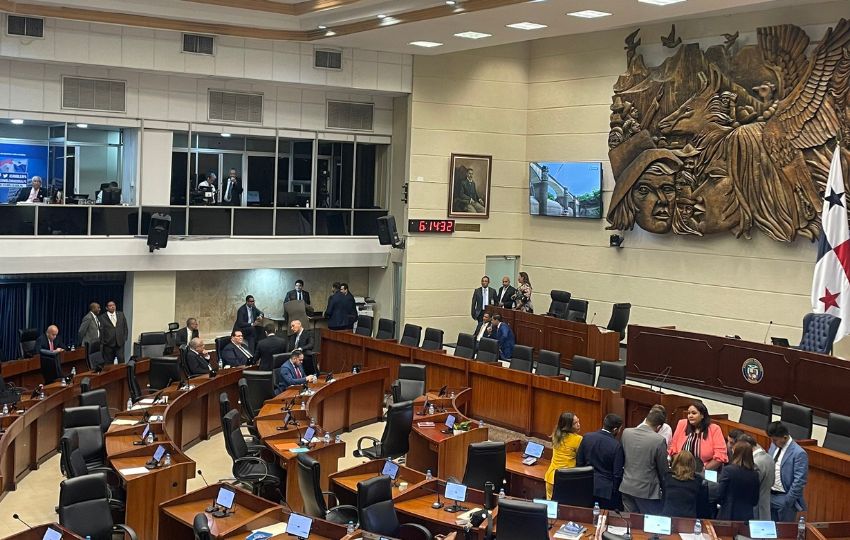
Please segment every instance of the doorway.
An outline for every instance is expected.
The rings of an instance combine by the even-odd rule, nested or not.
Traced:
[[[519,270],[519,256],[507,255],[501,256],[486,256],[485,273],[490,277],[491,285],[494,289],[498,290],[501,285],[501,278],[506,275],[510,277],[512,286],[516,286],[516,282]]]

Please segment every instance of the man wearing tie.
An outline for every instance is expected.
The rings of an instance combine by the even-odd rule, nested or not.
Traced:
[[[771,517],[773,521],[782,522],[795,522],[798,511],[805,511],[807,507],[803,497],[804,488],[807,482],[808,466],[808,457],[806,451],[791,438],[788,428],[780,421],[770,422],[767,427],[766,432],[772,443],[768,451],[773,458],[775,465],[775,480],[770,492]]]
[[[124,345],[128,336],[128,327],[126,319],[123,313],[117,311],[116,302],[111,300],[107,302],[107,312],[100,316],[102,335],[102,340],[101,338],[103,358],[107,364],[111,364],[116,357],[119,363],[124,363]]]
[[[229,366],[235,366],[250,365],[253,361],[253,356],[249,350],[245,347],[243,333],[239,330],[233,330],[231,334],[231,342],[224,347],[221,352],[221,359],[224,365]]]
[[[229,174],[222,189],[222,206],[241,206],[241,198],[243,190],[241,179],[238,176],[236,169],[230,169]]]
[[[509,276],[504,276],[502,279],[502,287],[499,288],[497,295],[497,299],[495,303],[498,306],[507,309],[513,309],[514,305],[513,297],[517,290],[511,285]]]
[[[197,319],[193,318],[189,318],[186,322],[186,326],[177,331],[177,337],[176,337],[178,345],[188,344],[191,340],[191,339],[199,337],[199,325]]]
[[[210,355],[205,349],[205,344],[201,338],[193,338],[190,342],[186,354],[186,366],[190,377],[209,373],[211,371],[210,362]]]
[[[281,366],[279,372],[281,384],[278,388],[277,393],[281,392],[290,386],[299,385],[316,381],[316,375],[305,375],[302,365],[303,359],[303,352],[299,350],[294,350],[291,354],[290,359]]]
[[[87,347],[95,343],[99,344],[101,340],[101,323],[99,316],[101,309],[98,303],[94,302],[89,305],[89,312],[83,318],[78,333],[79,342]]]
[[[18,193],[16,198],[16,202],[42,203],[47,196],[46,190],[42,186],[42,178],[38,176],[33,176],[31,188],[21,188]]]
[[[310,305],[310,295],[308,291],[303,290],[304,284],[303,280],[299,279],[295,281],[295,288],[287,292],[285,296],[284,303],[295,300],[303,300],[306,305]]]
[[[47,329],[45,333],[40,335],[36,340],[35,347],[35,352],[40,352],[41,350],[56,351],[61,352],[65,350],[65,346],[60,336],[58,327],[54,325],[50,325]]]
[[[265,314],[255,305],[255,301],[253,295],[248,295],[244,304],[238,309],[236,321],[233,328],[241,331],[245,339],[249,350],[254,350],[256,342],[254,328],[255,321],[261,321]]]
[[[475,350],[477,351],[480,343],[480,339],[484,337],[491,338],[492,336],[491,314],[486,312],[483,315],[481,322],[479,322],[474,332],[473,336],[475,339]]]
[[[486,275],[481,278],[481,287],[476,289],[473,294],[472,300],[471,313],[472,318],[480,323],[482,320],[485,309],[487,305],[495,304],[496,294],[496,290],[490,287],[489,288],[490,278]]]
[[[314,346],[311,334],[309,331],[305,331],[300,320],[293,320],[290,326],[291,333],[288,339],[288,349],[291,350],[300,349],[304,352],[307,353],[312,351]]]

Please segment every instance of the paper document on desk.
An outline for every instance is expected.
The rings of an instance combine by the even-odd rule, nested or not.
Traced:
[[[607,528],[607,532],[613,534],[613,535],[624,536],[627,534],[628,530],[626,527],[620,526],[610,526],[610,524]]]
[[[149,405],[150,405],[154,404],[155,400],[155,398],[145,398],[140,400],[136,403],[139,403]]]
[[[138,424],[138,420],[123,419],[119,418],[112,421],[111,425],[124,426],[129,426]]]
[[[279,522],[253,531],[251,532],[258,533],[269,533],[273,536],[282,534],[286,534],[287,523],[283,522]]]
[[[131,468],[119,469],[119,473],[125,476],[135,475],[140,474],[145,474],[151,471],[145,467],[133,467]]]
[[[707,537],[704,535],[696,535],[692,533],[679,533],[679,537],[680,536],[682,540],[703,540]]]

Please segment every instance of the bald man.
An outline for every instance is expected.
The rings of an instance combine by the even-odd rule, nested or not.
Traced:
[[[65,350],[65,346],[59,334],[59,328],[55,325],[50,325],[47,329],[45,333],[42,334],[37,338],[35,346],[35,351],[40,352],[41,350],[54,351],[60,352]]]
[[[42,178],[38,176],[34,176],[31,180],[31,187],[29,188],[24,187],[20,189],[17,195],[16,202],[20,202],[39,203],[43,202],[47,194],[46,190],[42,187]]]

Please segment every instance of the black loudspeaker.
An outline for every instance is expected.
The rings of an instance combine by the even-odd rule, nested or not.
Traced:
[[[384,216],[377,219],[379,241],[380,245],[390,245],[394,247],[399,246],[401,243],[397,230],[394,216]]]
[[[147,240],[147,244],[151,253],[157,249],[166,248],[170,231],[171,221],[171,216],[166,214],[154,213],[151,218]]]

